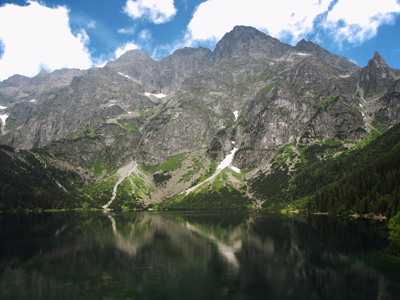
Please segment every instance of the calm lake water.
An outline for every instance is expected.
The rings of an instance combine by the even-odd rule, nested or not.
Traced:
[[[400,264],[392,261],[385,253],[388,233],[382,223],[368,220],[355,220],[322,216],[289,216],[270,214],[265,215],[236,211],[219,211],[215,212],[113,213],[91,212],[71,212],[15,214],[0,214],[0,299],[159,299],[352,299],[400,299]]]

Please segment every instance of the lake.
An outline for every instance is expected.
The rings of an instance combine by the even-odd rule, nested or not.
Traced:
[[[400,262],[386,255],[388,233],[383,222],[375,222],[371,220],[318,216],[260,214],[243,211],[208,211],[204,212],[134,212],[123,213],[109,212],[51,212],[20,214],[0,214],[0,299],[119,299],[123,300],[144,299],[350,299],[400,299]]]

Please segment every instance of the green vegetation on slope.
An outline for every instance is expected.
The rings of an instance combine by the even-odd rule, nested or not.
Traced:
[[[345,151],[341,144],[330,140],[322,144],[315,144],[302,150],[307,160],[296,164],[292,173],[286,168],[288,160],[279,160],[272,165],[271,172],[266,174],[261,174],[250,182],[250,191],[254,193],[260,198],[266,199],[264,207],[270,209],[283,209],[290,201],[302,200],[303,205],[309,212],[352,213],[368,214],[369,213],[385,215],[389,217],[394,216],[400,209],[399,203],[400,193],[400,124],[395,126],[362,148],[356,148],[336,156],[328,156],[330,152]]]
[[[153,172],[160,171],[165,172],[177,169],[181,167],[182,162],[185,158],[187,154],[188,153],[181,153],[173,157],[161,164],[157,165],[147,165],[143,163],[141,164],[141,168],[145,171],[151,173],[155,173]]]
[[[205,183],[187,195],[185,194],[178,194],[164,201],[159,204],[159,209],[222,209],[245,208],[251,206],[252,204],[246,193],[246,187],[244,183],[244,175],[236,173],[227,168],[215,177],[213,181]],[[234,184],[230,181],[232,177],[236,184]]]
[[[210,164],[210,166],[207,172],[201,176],[196,180],[192,183],[191,187],[195,186],[200,183],[204,181],[208,178],[212,176],[215,172],[217,168],[217,164],[215,164],[211,159]],[[198,173],[198,170],[197,171]]]
[[[116,197],[115,198],[109,207],[110,209],[119,210],[132,210],[141,209],[145,206],[144,205],[140,200],[140,199],[136,197],[133,190],[128,178],[124,179],[119,185],[117,189]]]
[[[117,119],[117,122],[126,130],[130,132],[134,132],[138,131],[137,122],[137,120],[135,119]]]
[[[93,200],[94,204],[88,208],[100,208],[109,202],[112,196],[112,191],[118,179],[114,176],[108,176],[91,184],[87,186],[82,189],[82,193],[89,198]]]
[[[45,151],[36,151],[36,156],[32,153],[28,151],[23,151],[15,152],[13,148],[6,146],[0,146],[0,163],[2,167],[0,174],[0,211],[16,211],[26,209],[65,209],[83,207],[84,203],[93,204],[91,200],[81,195],[79,189],[82,184],[80,178],[73,172],[66,170],[61,170],[52,166],[48,166],[41,161],[40,155],[45,156]]]
[[[389,240],[391,240],[391,245],[390,243],[389,251],[393,254],[399,256],[400,254],[400,212],[399,212],[389,221],[389,225],[390,235]]]
[[[164,209],[178,209],[176,210],[184,209],[222,209],[245,208],[252,204],[245,192],[237,189],[229,185],[224,186],[219,188],[203,189],[199,192],[195,193],[193,192],[186,196],[182,195],[177,195],[160,203],[159,208]]]

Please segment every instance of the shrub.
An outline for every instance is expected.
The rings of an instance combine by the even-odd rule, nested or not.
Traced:
[[[389,250],[391,254],[398,256],[400,255],[400,212],[399,212],[389,221],[389,225],[388,225],[390,232],[389,240],[391,240],[391,243],[389,247]]]

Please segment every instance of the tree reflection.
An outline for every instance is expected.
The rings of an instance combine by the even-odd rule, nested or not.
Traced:
[[[33,215],[0,215],[0,299],[58,299],[63,297],[69,299],[278,299],[372,299],[381,298],[394,299],[400,291],[396,284],[400,278],[387,264],[383,266],[376,262],[377,253],[387,245],[386,236],[376,224],[363,220],[356,221],[318,216],[312,217],[250,214],[238,211],[219,212],[152,213],[61,213]]]

